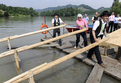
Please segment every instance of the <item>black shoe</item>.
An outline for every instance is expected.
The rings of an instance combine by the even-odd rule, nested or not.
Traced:
[[[92,57],[87,57],[87,58],[92,60]]]

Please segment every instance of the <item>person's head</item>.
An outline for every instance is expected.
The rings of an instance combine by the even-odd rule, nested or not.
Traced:
[[[87,17],[87,14],[85,14],[85,17]]]
[[[82,14],[78,14],[77,17],[78,20],[81,20],[83,18]]]
[[[96,11],[95,16],[98,16],[98,12],[97,13]]]
[[[55,18],[58,18],[59,16],[56,12],[54,15]]]
[[[114,12],[112,12],[112,15],[114,15]]]
[[[120,14],[117,14],[117,17],[120,17]]]
[[[111,14],[107,11],[103,11],[101,15],[100,16],[103,20],[104,22],[108,20],[110,15]]]

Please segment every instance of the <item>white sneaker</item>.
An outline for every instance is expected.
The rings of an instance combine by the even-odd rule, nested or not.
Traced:
[[[74,48],[77,48],[75,45]]]

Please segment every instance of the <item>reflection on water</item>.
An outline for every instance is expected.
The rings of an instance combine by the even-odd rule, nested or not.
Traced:
[[[34,76],[36,83],[85,83],[86,80],[88,76],[92,69],[92,68],[78,60],[74,59],[71,59],[54,67],[35,76]],[[0,28],[0,38],[6,37],[8,36],[17,35],[34,31],[39,30],[42,22],[43,22],[43,17],[10,17],[8,18],[0,18],[0,27],[8,27],[6,28]],[[56,49],[52,48],[42,48],[38,49],[33,49],[29,50],[19,53],[18,54],[21,60],[20,64],[21,66],[21,68],[24,72],[37,66],[42,64],[46,62],[50,62],[55,60],[68,54],[61,52]],[[11,60],[10,56],[0,59],[0,83],[1,83],[8,80],[17,75],[14,64],[15,62]],[[21,38],[13,40],[10,40],[12,48],[13,47],[19,47],[27,45],[29,45],[40,42],[40,39],[45,37],[44,36],[42,33],[38,34]],[[7,47],[7,42],[3,42],[1,43],[0,44],[0,53],[7,51],[8,51]],[[115,82],[115,80],[111,78],[107,78],[110,76],[103,76],[102,83],[108,83],[106,82],[113,83]],[[74,18],[65,18],[65,22],[70,25],[75,25],[75,23],[76,17]],[[52,17],[48,17],[46,18],[47,22],[47,24],[50,28],[51,26],[51,21]],[[47,34],[48,37],[51,37],[49,36],[51,35]],[[52,33],[52,29],[50,32]],[[66,20],[67,19],[69,20]],[[65,30],[66,32],[66,29]],[[62,31],[61,32],[62,34]]]

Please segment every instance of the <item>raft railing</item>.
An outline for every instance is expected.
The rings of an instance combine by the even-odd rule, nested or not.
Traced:
[[[76,31],[66,34],[53,38],[45,41],[34,44],[30,45],[28,45],[14,49],[15,50],[10,50],[6,52],[4,52],[0,54],[0,58],[6,57],[7,56],[15,54],[14,55],[15,60],[16,64],[18,70],[19,68],[20,70],[19,63],[18,53],[23,51],[31,49],[36,47],[41,46],[45,44],[47,44],[54,41],[67,37],[72,35],[86,31],[86,28],[81,30]]]
[[[29,78],[30,83],[35,83],[34,78],[33,76],[42,72],[54,66],[66,61],[80,54],[81,53],[82,53],[100,44],[106,41],[107,40],[109,39],[107,38],[105,38],[103,39],[98,42],[96,42],[85,47],[76,51],[65,56],[56,60],[49,63],[45,63],[37,67],[25,72],[25,73],[19,75],[13,78],[8,81],[4,82],[5,83],[16,83],[20,82]],[[69,34],[75,33],[76,32],[73,32]]]

